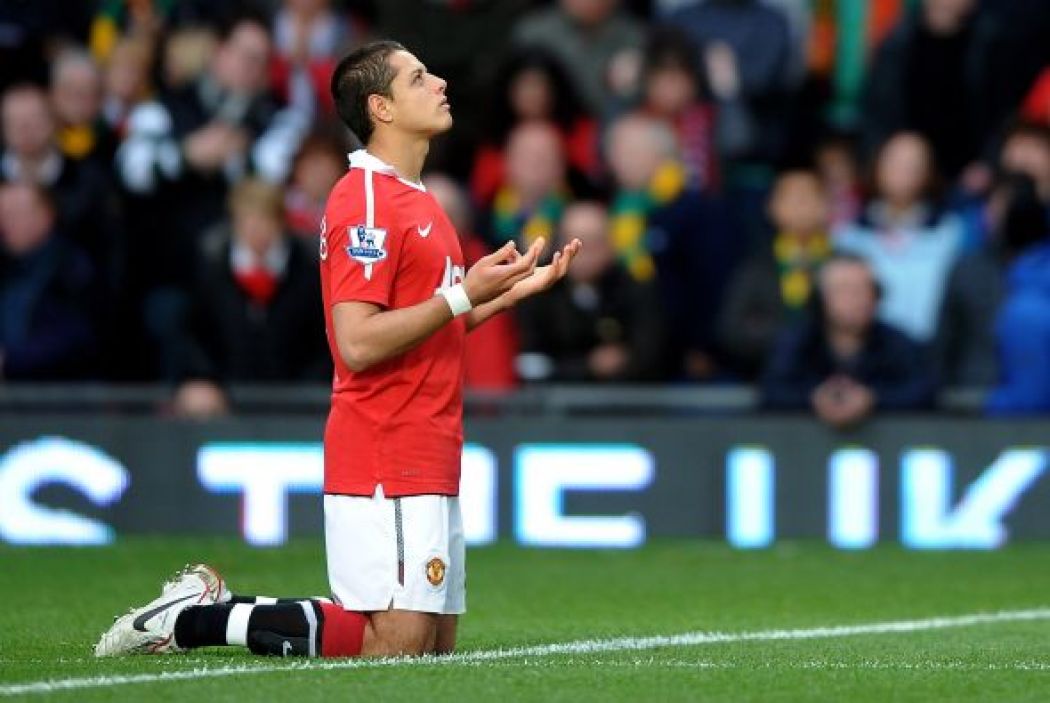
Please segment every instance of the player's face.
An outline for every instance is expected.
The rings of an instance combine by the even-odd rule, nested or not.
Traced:
[[[406,51],[397,51],[387,59],[396,72],[391,88],[393,98],[389,103],[393,123],[403,130],[432,136],[448,130],[452,125],[450,105],[445,93],[447,84],[445,80],[428,72],[425,66],[413,55]]]

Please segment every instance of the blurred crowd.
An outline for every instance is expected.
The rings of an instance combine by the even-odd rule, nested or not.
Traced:
[[[335,116],[327,85],[332,67],[347,50],[376,37],[397,38],[447,81],[456,127],[432,143],[425,183],[458,227],[468,264],[507,240],[580,238],[585,245],[569,276],[553,290],[474,332],[468,350],[467,387],[496,392],[544,382],[756,383],[771,409],[810,409],[833,426],[853,425],[875,410],[929,409],[940,387],[986,387],[990,414],[1050,411],[1050,4],[1025,0],[637,0],[93,0],[0,2],[0,380],[90,380],[171,383],[175,410],[197,416],[225,412],[229,383],[328,382],[330,375],[316,266],[318,233],[327,192],[346,170],[346,153],[359,146]]]

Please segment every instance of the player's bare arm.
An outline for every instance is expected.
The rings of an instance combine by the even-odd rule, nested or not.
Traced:
[[[408,351],[424,341],[453,318],[453,313],[445,297],[436,296],[424,302],[410,307],[389,310],[368,302],[343,302],[333,306],[333,323],[339,352],[349,369],[358,372]],[[471,303],[484,305],[512,291],[516,285],[537,273],[536,262],[544,244],[541,238],[535,242],[525,254],[520,254],[512,241],[497,251],[479,260],[467,273],[462,285]]]
[[[473,329],[492,317],[512,307],[526,298],[547,290],[565,276],[573,259],[582,245],[579,239],[575,239],[554,253],[550,264],[535,268],[532,274],[520,280],[507,291],[489,302],[475,307],[468,315],[468,329]],[[537,243],[543,243],[540,238]]]

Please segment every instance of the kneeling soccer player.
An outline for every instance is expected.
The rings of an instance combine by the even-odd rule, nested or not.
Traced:
[[[187,567],[164,585],[159,597],[117,619],[95,646],[95,655],[101,657],[130,654],[171,654],[208,646],[242,646],[259,655],[327,657],[410,655],[451,652],[454,646],[455,618],[418,612],[405,614],[420,618],[415,623],[395,616],[399,611],[386,611],[389,619],[347,609],[323,597],[283,598],[233,595],[217,571],[203,563]],[[435,564],[430,567],[427,579],[432,584],[445,576]],[[457,595],[462,612],[463,592],[461,578]],[[446,590],[438,582],[434,592]]]
[[[564,245],[545,267],[536,265],[544,244],[542,237],[520,254],[513,241],[466,269],[458,238],[447,216],[419,180],[430,139],[451,127],[452,120],[444,82],[398,43],[381,40],[346,55],[333,72],[332,93],[340,117],[367,147],[350,154],[349,170],[329,195],[318,244],[327,335],[335,369],[331,405],[324,440],[324,506],[327,561],[332,600],[240,597],[229,594],[217,572],[203,565],[188,568],[166,585],[158,599],[118,619],[96,645],[96,654],[159,653],[212,645],[241,645],[261,654],[342,656],[420,654],[453,650],[457,617],[465,611],[465,553],[458,498],[462,444],[462,386],[464,349],[468,331],[525,298],[548,289],[565,275],[581,244],[577,239]]]

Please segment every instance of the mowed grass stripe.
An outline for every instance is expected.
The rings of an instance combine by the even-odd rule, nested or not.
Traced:
[[[497,661],[561,655],[578,655],[638,651],[672,647],[694,647],[708,644],[808,640],[869,635],[901,634],[990,624],[1050,620],[1050,608],[1036,608],[850,625],[836,625],[812,628],[766,630],[747,632],[692,632],[673,635],[582,640],[502,649],[470,651],[439,657],[325,660],[303,660],[288,664],[243,665],[197,668],[186,670],[130,675],[105,675],[40,681],[0,686],[0,697],[119,686],[294,671],[319,671],[379,667],[473,665]]]

